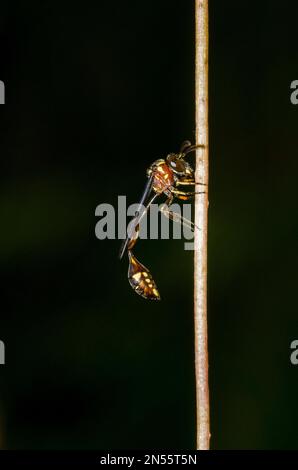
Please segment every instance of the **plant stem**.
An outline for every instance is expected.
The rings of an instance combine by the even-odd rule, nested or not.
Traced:
[[[205,184],[206,186],[197,186],[197,191],[205,191],[205,194],[196,194],[195,205],[195,223],[199,228],[195,229],[194,276],[194,307],[195,353],[196,396],[197,418],[197,450],[209,450],[210,433],[209,424],[209,397],[208,374],[208,345],[207,322],[207,237],[208,215],[208,0],[195,0],[195,22],[196,26],[195,43],[196,52],[195,63],[195,91],[196,113],[196,144],[205,146],[197,149],[196,154],[196,182]]]

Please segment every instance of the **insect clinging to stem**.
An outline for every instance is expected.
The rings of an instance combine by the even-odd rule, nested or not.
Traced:
[[[190,199],[196,194],[203,194],[204,191],[197,193],[194,189],[197,184],[203,185],[203,183],[196,183],[194,170],[191,166],[185,159],[187,155],[203,145],[193,145],[187,140],[182,143],[179,153],[169,153],[165,159],[159,159],[153,162],[147,170],[147,176],[148,180],[134,217],[128,226],[127,235],[121,246],[119,256],[121,259],[127,250],[129,263],[128,272],[128,279],[131,286],[136,293],[149,300],[160,300],[160,295],[155,282],[149,270],[137,260],[132,251],[138,239],[140,223],[142,219],[155,199],[162,195],[166,195],[166,200],[160,209],[163,214],[171,220],[178,222],[187,227],[193,230],[196,226],[193,222],[183,217],[179,214],[169,209],[174,199],[186,201]]]

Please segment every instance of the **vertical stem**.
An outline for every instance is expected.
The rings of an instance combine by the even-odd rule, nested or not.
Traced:
[[[196,182],[203,183],[207,186],[197,186],[197,191],[204,190],[206,194],[196,194],[195,205],[195,222],[199,229],[195,229],[194,276],[194,315],[195,337],[195,362],[197,421],[197,450],[209,449],[210,432],[209,425],[209,398],[208,375],[208,347],[207,324],[207,234],[208,212],[208,0],[195,0],[195,15],[196,33],[195,38],[196,44],[195,73],[196,130],[196,143],[204,146],[196,150]]]

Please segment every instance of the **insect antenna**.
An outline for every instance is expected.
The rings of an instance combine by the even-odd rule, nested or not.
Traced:
[[[188,147],[182,152],[181,153],[180,151],[179,158],[183,158],[188,154],[195,151],[198,148],[205,148],[205,145],[199,144],[193,144]]]

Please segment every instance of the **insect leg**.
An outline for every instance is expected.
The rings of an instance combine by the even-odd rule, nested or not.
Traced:
[[[169,207],[172,203],[173,199],[173,196],[172,196],[168,198],[168,200],[161,206],[160,210],[163,214],[171,220],[175,222],[180,223],[186,227],[191,229],[193,231],[195,227],[200,228],[193,223],[193,222],[188,219],[185,218],[179,214],[175,212],[170,210]]]
[[[200,183],[194,182],[196,181],[192,179],[188,180],[187,179],[183,180],[178,180],[176,183],[177,186],[190,185],[199,185],[206,186],[208,185],[204,183]]]
[[[171,188],[171,192],[179,199],[183,200],[187,200],[195,196],[195,194],[205,194],[205,191],[199,192],[188,192],[180,190],[175,188]]]

